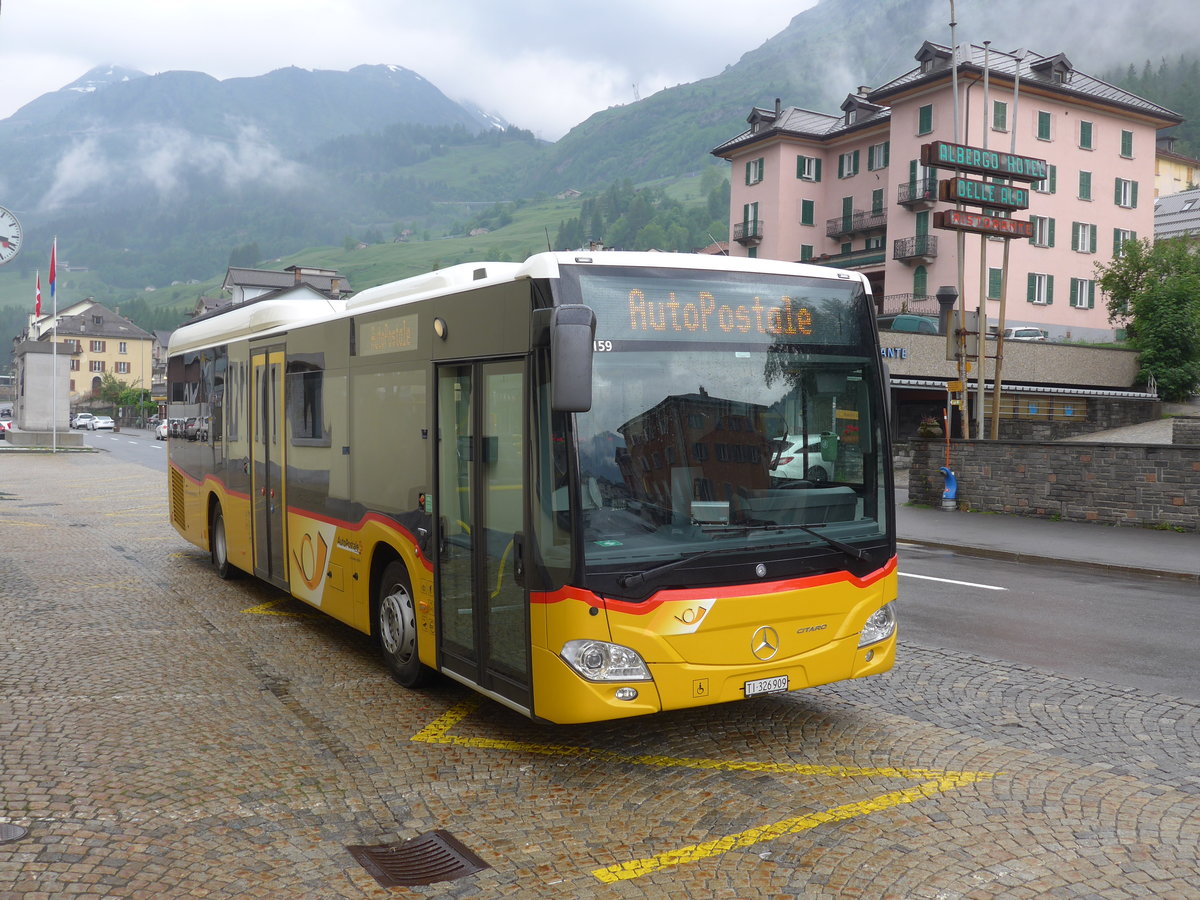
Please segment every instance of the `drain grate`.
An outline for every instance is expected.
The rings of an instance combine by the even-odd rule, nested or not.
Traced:
[[[22,839],[28,834],[28,830],[24,827],[13,824],[0,824],[0,843],[14,842]]]
[[[434,830],[397,844],[374,846],[350,846],[346,849],[383,887],[424,885],[461,878],[489,867],[486,863],[445,830]]]

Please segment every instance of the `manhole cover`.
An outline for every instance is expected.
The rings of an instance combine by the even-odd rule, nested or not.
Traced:
[[[0,824],[0,843],[6,843],[20,840],[28,834],[28,830],[21,826],[10,824]]]
[[[347,846],[352,856],[384,887],[424,885],[461,878],[490,867],[445,830],[435,830],[397,844],[373,846]]]

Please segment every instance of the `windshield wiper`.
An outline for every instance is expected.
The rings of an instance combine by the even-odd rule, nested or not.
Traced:
[[[667,563],[661,564],[640,572],[631,573],[620,576],[617,580],[618,585],[624,589],[639,585],[662,574],[680,567],[690,562],[722,550],[728,550],[728,547],[713,547],[696,553],[689,554]]]
[[[745,533],[753,531],[764,532],[776,532],[794,530],[800,530],[812,535],[836,549],[859,560],[867,559],[867,554],[859,548],[819,532],[814,529],[825,527],[825,525],[808,526],[796,523],[763,523],[755,526],[747,527]]]

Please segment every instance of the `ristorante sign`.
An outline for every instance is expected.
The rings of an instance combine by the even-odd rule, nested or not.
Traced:
[[[1034,228],[1032,222],[960,210],[946,210],[934,213],[933,227],[952,230],[966,231],[1009,238],[1033,238]]]
[[[958,170],[1028,182],[1044,181],[1048,174],[1048,167],[1045,160],[941,141],[935,141],[921,146],[921,163],[928,167],[954,168]]]

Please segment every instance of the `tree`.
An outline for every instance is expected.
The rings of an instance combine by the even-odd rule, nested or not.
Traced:
[[[1121,253],[1108,264],[1097,264],[1098,283],[1106,295],[1110,323],[1126,326],[1129,343],[1139,352],[1139,378],[1156,381],[1162,399],[1170,401],[1185,400],[1200,384],[1200,257],[1193,242],[1185,237],[1153,242],[1144,239],[1125,242]]]

